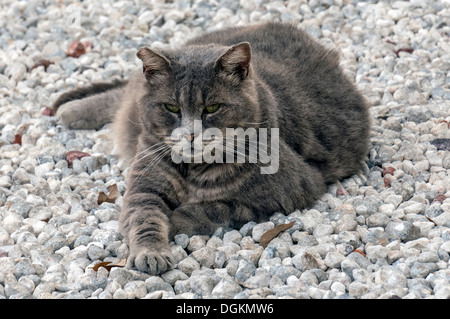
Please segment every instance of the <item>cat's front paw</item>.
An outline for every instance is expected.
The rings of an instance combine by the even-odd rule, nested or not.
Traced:
[[[127,268],[132,268],[134,267],[142,272],[146,272],[152,275],[157,275],[165,272],[173,268],[174,264],[174,259],[168,247],[161,249],[154,249],[146,247],[138,247],[140,248],[131,249],[130,254],[127,261]]]

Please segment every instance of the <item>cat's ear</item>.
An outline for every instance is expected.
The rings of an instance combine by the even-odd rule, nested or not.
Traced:
[[[242,42],[231,47],[216,61],[216,67],[219,72],[226,74],[229,79],[235,82],[239,82],[243,80],[248,76],[249,72],[250,63],[251,57],[251,48],[250,43],[246,42]]]
[[[163,73],[169,70],[170,66],[170,62],[163,54],[150,49],[146,47],[141,47],[137,53],[137,57],[143,62],[143,73],[147,80],[151,80],[155,75]]]

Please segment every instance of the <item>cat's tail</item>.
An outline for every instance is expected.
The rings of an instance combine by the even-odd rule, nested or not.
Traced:
[[[64,125],[73,129],[99,129],[105,124],[112,121],[117,110],[120,106],[124,88],[127,83],[127,80],[115,80],[108,83],[95,83],[87,87],[79,88],[65,93],[58,97],[52,106],[53,113],[57,115]]]

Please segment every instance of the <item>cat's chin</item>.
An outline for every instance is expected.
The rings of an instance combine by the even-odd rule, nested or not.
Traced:
[[[181,161],[186,164],[201,164],[206,163],[203,158],[203,154],[201,153],[199,154],[193,154],[195,155],[188,154],[184,155],[183,153],[181,156]]]
[[[217,161],[216,160],[213,155],[209,154],[205,154],[204,149],[200,149],[192,148],[185,152],[182,150],[172,148],[171,158],[174,163],[195,164],[210,164]]]

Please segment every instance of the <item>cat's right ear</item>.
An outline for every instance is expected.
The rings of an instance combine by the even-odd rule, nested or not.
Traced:
[[[156,75],[167,72],[170,67],[170,61],[161,53],[156,52],[146,47],[141,47],[137,53],[137,57],[143,62],[143,73],[147,80],[152,80]]]

